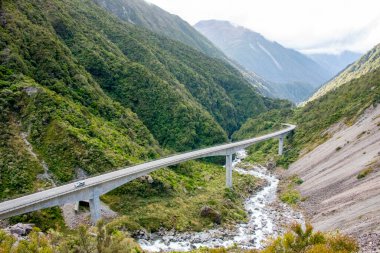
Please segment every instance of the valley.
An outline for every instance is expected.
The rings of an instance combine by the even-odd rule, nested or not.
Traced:
[[[236,6],[230,6],[231,15],[219,16],[212,11],[206,12],[208,2],[195,7],[199,12],[194,17],[177,15],[173,10],[177,2],[171,2],[170,12],[153,0],[1,0],[0,8],[0,253],[139,253],[144,252],[243,253],[380,253],[380,43],[369,32],[352,39],[353,30],[345,37],[342,28],[331,31],[340,22],[327,24],[315,21],[312,28],[305,30],[308,19],[281,30],[282,25],[290,21],[273,18],[271,22],[249,25],[258,15],[241,16],[242,25],[229,21]],[[256,29],[271,25],[273,20],[278,24],[271,31]],[[252,2],[252,14],[264,3]],[[325,26],[326,33],[317,34],[318,26]],[[292,13],[293,9],[284,6],[284,12]],[[293,37],[298,28],[304,34]],[[356,50],[361,42],[366,49]],[[180,13],[195,11],[182,8]]]

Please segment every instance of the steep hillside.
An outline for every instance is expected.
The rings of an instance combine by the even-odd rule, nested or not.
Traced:
[[[307,54],[308,58],[309,57],[316,62],[330,73],[331,76],[334,76],[344,69],[349,65],[359,59],[362,55],[362,54],[350,51],[344,51],[338,54],[317,53],[313,54]]]
[[[299,187],[301,194],[308,199],[301,204],[316,228],[325,231],[338,229],[343,232],[360,236],[369,233],[380,233],[379,219],[380,207],[380,148],[380,105],[376,107],[371,107],[351,126],[341,123],[332,126],[328,131],[331,137],[325,142],[306,154],[290,166],[286,174],[291,175],[296,174],[304,181]]]
[[[209,41],[184,20],[177,16],[169,13],[155,5],[142,0],[116,0],[112,1],[106,0],[93,0],[98,4],[123,20],[138,26],[144,27],[157,33],[165,35],[172,39],[177,40],[202,52],[212,57],[225,58],[222,52],[220,51]]]
[[[380,137],[380,68],[375,68],[360,76],[342,84],[324,95],[308,103],[303,107],[295,109],[293,114],[283,111],[268,112],[248,121],[234,136],[239,139],[265,130],[267,126],[278,126],[279,122],[288,121],[298,124],[295,133],[288,137],[285,147],[285,156],[277,159],[277,163],[285,167],[290,166],[285,174],[290,177],[296,175],[300,183],[297,187],[301,194],[295,201],[305,208],[306,213],[318,229],[329,230],[338,229],[356,236],[365,241],[365,233],[375,233],[373,238],[379,239],[379,221],[380,203],[378,197],[380,193],[379,183],[380,169],[379,149]],[[260,148],[251,149],[251,159],[258,161],[264,161],[269,158],[268,153],[277,154],[277,142],[262,144]],[[361,64],[367,68],[375,62],[373,57],[368,57],[366,63],[361,58]],[[344,72],[336,78],[342,80],[347,77],[348,73]]]
[[[37,82],[57,85],[60,79],[63,83],[73,82],[70,72],[54,73],[55,68],[60,68],[67,60],[74,61],[85,69],[108,95],[136,113],[163,146],[172,149],[183,150],[226,140],[224,131],[231,133],[248,117],[266,110],[273,105],[272,101],[262,98],[249,84],[238,71],[223,61],[212,59],[182,44],[121,21],[112,17],[91,1],[81,2],[74,1],[45,3],[16,1],[17,2],[5,2],[5,14],[6,24],[3,28],[3,62],[11,68],[33,77]],[[57,45],[65,48],[65,56],[50,55]],[[39,52],[40,47],[44,48],[44,55]],[[54,58],[54,64],[48,64]]]
[[[330,91],[335,89],[344,84],[352,80],[360,77],[376,69],[380,66],[380,43],[354,63],[349,66],[345,69],[337,76],[332,80],[323,86],[312,96],[308,100],[308,102],[312,101],[322,96]]]
[[[211,20],[198,22],[195,26],[197,29],[223,51],[227,56],[236,61],[249,71],[252,71],[271,83],[269,89],[277,96],[291,99],[297,103],[308,97],[317,88],[331,77],[327,71],[312,60],[306,56],[294,50],[286,48],[275,42],[269,41],[259,34],[243,27],[233,25],[227,21],[222,21]],[[291,90],[300,87],[298,93]]]

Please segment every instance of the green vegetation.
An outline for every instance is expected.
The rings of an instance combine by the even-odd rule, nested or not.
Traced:
[[[0,157],[1,171],[0,198],[4,198],[37,190],[46,186],[46,182],[36,179],[38,174],[43,172],[41,160],[45,161],[57,182],[66,182],[75,178],[74,168],[81,168],[90,174],[94,174],[106,171],[122,165],[130,164],[157,157],[159,150],[158,145],[149,132],[133,113],[123,108],[104,97],[102,103],[109,107],[109,120],[103,116],[92,113],[90,109],[41,86],[32,80],[21,75],[11,75],[4,69],[0,103],[2,121],[1,136],[2,140],[1,145],[2,153],[7,155]],[[33,145],[34,152],[38,154],[37,158],[30,154],[27,146],[22,138],[20,133],[27,133],[29,142]],[[4,71],[9,74],[4,77]]]
[[[288,189],[286,190],[280,194],[280,198],[282,202],[292,205],[296,205],[301,199],[301,195],[300,194],[297,190],[292,189]]]
[[[35,191],[48,186],[46,181],[36,180],[38,174],[42,173],[41,161],[45,160],[57,184],[75,179],[75,169],[80,168],[92,175],[119,167],[153,159],[170,151],[188,150],[227,141],[227,137],[248,117],[277,106],[274,101],[259,96],[256,92],[233,67],[222,61],[210,58],[180,43],[122,21],[111,15],[91,1],[7,1],[2,1],[0,35],[0,107],[1,111],[0,150],[4,156],[0,156],[0,199]],[[31,155],[22,136],[23,132],[38,157]]]
[[[15,216],[9,219],[10,224],[22,223],[33,224],[35,225],[43,231],[47,231],[51,229],[64,229],[66,226],[61,211],[62,210],[58,207],[52,207],[54,208],[49,208],[30,213],[17,216]]]
[[[335,252],[344,253],[352,253],[360,251],[356,242],[353,238],[343,235],[339,233],[331,233],[313,232],[313,228],[310,224],[306,224],[305,231],[300,224],[295,224],[291,226],[291,230],[282,236],[272,240],[267,247],[263,250],[258,252],[263,253],[285,253],[289,252],[300,253],[331,253]]]
[[[290,205],[295,206],[301,201],[303,201],[306,199],[302,197],[300,193],[296,188],[297,186],[302,184],[303,180],[297,175],[293,175],[288,177],[281,180],[279,186],[278,190],[279,194],[278,194],[281,201]]]
[[[168,229],[174,228],[179,231],[192,230],[200,230],[205,228],[214,226],[214,222],[218,223],[214,218],[201,217],[201,209],[206,206],[211,208],[213,212],[220,214],[221,224],[227,226],[246,219],[243,203],[250,193],[257,190],[261,185],[261,181],[253,177],[239,175],[234,173],[234,190],[224,190],[225,180],[225,170],[217,165],[191,161],[173,167],[169,169],[162,169],[152,173],[152,178],[150,181],[145,179],[136,180],[116,189],[103,197],[103,201],[109,204],[112,209],[116,210],[125,216],[113,222],[120,229],[126,229],[130,231],[138,230],[144,228],[150,231],[156,231],[161,227]]]
[[[297,185],[301,185],[304,181],[299,177],[296,175],[292,177],[291,178],[292,182]]]
[[[139,245],[126,233],[119,230],[111,224],[105,225],[103,221],[99,221],[96,227],[88,227],[82,226],[68,234],[63,234],[59,231],[50,230],[47,234],[41,234],[36,227],[28,236],[28,240],[23,240],[18,243],[14,237],[0,230],[0,249],[2,253],[18,253],[27,252],[50,253],[86,253],[90,252],[99,253],[136,253],[143,252]],[[350,237],[337,232],[333,233],[315,232],[310,224],[306,224],[305,231],[300,224],[294,224],[290,228],[283,236],[271,239],[263,250],[247,250],[236,247],[214,249],[202,248],[191,251],[191,253],[225,253],[229,252],[252,253],[357,253],[359,249],[356,241]]]
[[[169,13],[156,6],[140,0],[120,0],[106,1],[96,0],[96,3],[103,7],[123,20],[148,29],[153,31],[159,34],[163,34],[172,39],[177,40],[202,52],[212,57],[225,58],[225,56],[208,40],[198,32],[188,23],[177,16]]]
[[[248,118],[269,110],[278,108],[288,103],[262,97],[244,78],[239,71],[221,59],[214,59],[179,42],[126,22],[113,15],[91,0],[43,1],[3,0],[0,9],[0,125],[0,201],[51,187],[51,183],[39,177],[44,171],[42,164],[46,163],[54,181],[59,185],[76,179],[77,171],[83,170],[90,176],[157,158],[174,152],[189,150],[224,142]],[[199,217],[199,208],[203,205],[208,205],[222,215],[222,223],[228,224],[245,218],[241,203],[244,196],[256,186],[255,179],[243,179],[237,176],[241,182],[234,192],[223,192],[222,171],[218,166],[199,162],[195,162],[156,172],[153,176],[154,181],[152,185],[137,180],[105,196],[104,200],[123,213],[139,213],[138,219],[129,222],[137,227],[146,226],[154,231],[168,216],[166,212],[158,213],[167,205],[174,204],[169,210],[176,210],[178,221],[168,221],[163,225],[168,228],[195,229],[209,225],[211,220]],[[12,221],[36,222],[44,230],[53,224],[42,225],[42,219],[50,219],[58,226],[62,226],[62,218],[58,209],[49,209],[28,215],[16,217]],[[204,178],[212,178],[210,186],[204,182]],[[127,206],[131,199],[136,199],[135,205]],[[175,208],[181,205],[181,198],[184,203],[184,208]],[[190,219],[194,219],[194,224],[187,224]],[[186,216],[186,207],[192,214]],[[144,208],[154,211],[144,212]],[[193,205],[188,199],[193,199]]]
[[[283,103],[283,109],[275,109],[261,114],[256,117],[250,119],[236,132],[232,136],[234,141],[241,140],[269,133],[284,128],[282,123],[287,122],[285,123],[291,122],[291,118],[293,114],[293,111],[290,103]],[[245,160],[252,163],[264,163],[273,157],[276,157],[278,152],[278,140],[270,140],[268,141],[262,142],[254,145],[248,148],[248,153],[250,154]],[[284,150],[287,151],[287,143],[285,143]]]
[[[359,252],[359,248],[355,239],[337,232],[333,233],[319,232],[320,231],[314,232],[311,225],[307,224],[304,230],[300,224],[293,224],[288,231],[282,236],[269,240],[266,247],[261,250],[249,250],[241,249],[235,246],[228,248],[222,248],[214,249],[202,248],[191,251],[191,253],[265,253],[355,253]]]
[[[32,232],[28,235],[28,239],[17,242],[16,238],[0,230],[0,252],[5,253],[26,253],[30,252],[41,253],[92,253],[136,253],[143,252],[139,245],[126,233],[119,231],[115,231],[104,225],[104,222],[100,221],[97,225],[97,227],[87,228],[89,227],[82,226],[68,234],[57,231],[51,230],[46,234],[41,234],[39,228],[34,228]]]
[[[357,179],[361,179],[365,177],[374,171],[372,167],[368,167],[370,168],[366,168],[359,172],[358,176],[357,174]]]

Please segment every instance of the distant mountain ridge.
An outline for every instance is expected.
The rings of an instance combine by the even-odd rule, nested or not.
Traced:
[[[299,102],[308,97],[316,89],[322,84],[332,77],[331,74],[318,64],[308,57],[292,49],[285,48],[276,42],[271,42],[258,33],[252,31],[243,27],[234,25],[227,21],[207,20],[209,21],[200,21],[194,27],[203,34],[224,52],[229,57],[235,60],[248,70],[257,74],[267,81],[268,81],[267,88],[276,96],[290,99],[295,102]]]
[[[356,79],[362,76],[379,68],[380,66],[380,44],[378,44],[364,55],[358,60],[349,66],[333,79],[329,82],[323,86],[314,94],[309,98],[307,102],[315,100],[321,97],[329,92],[354,79]]]
[[[326,69],[326,70],[330,72],[330,74],[334,76],[338,73],[344,69],[350,64],[354,62],[359,59],[362,55],[362,54],[350,51],[343,51],[342,53],[336,54],[319,53],[311,54],[307,54],[310,58]]]

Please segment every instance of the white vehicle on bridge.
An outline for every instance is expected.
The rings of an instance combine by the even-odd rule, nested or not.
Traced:
[[[85,186],[85,181],[79,181],[74,183],[74,187],[77,188]]]

